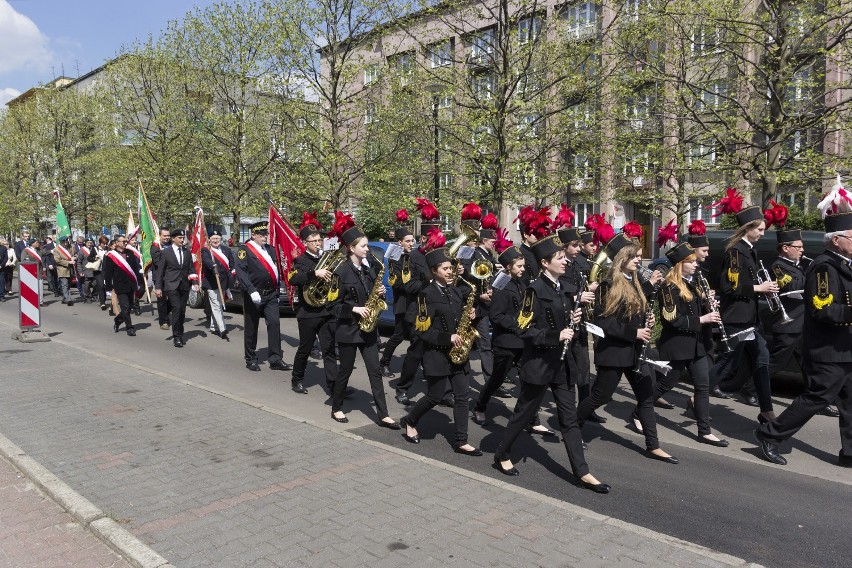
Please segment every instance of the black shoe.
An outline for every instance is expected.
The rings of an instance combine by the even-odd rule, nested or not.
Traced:
[[[300,394],[308,394],[308,389],[306,389],[301,381],[297,381],[292,384],[291,388],[293,392]],[[269,366],[272,368],[272,365]]]
[[[454,407],[455,401],[455,399],[453,395],[449,395],[441,400],[439,403],[440,406],[449,407],[451,408]]]
[[[502,386],[500,386],[495,392],[493,396],[505,399],[512,398],[513,396],[509,390]]]
[[[646,450],[645,454],[649,458],[671,464],[678,464],[679,460],[673,456],[666,457],[660,456],[654,453],[650,450]]]
[[[476,424],[482,426],[486,425],[487,421],[486,417],[481,420],[477,417],[477,413],[482,414],[484,417],[486,412],[482,411],[475,411],[471,413],[471,421],[472,421]]]
[[[729,447],[729,442],[723,439],[717,440],[712,440],[707,438],[702,435],[698,435],[697,440],[701,443],[711,445],[717,447]]]
[[[339,423],[348,423],[349,421],[347,417],[339,418],[334,415],[334,411],[332,411],[331,414],[332,419]]]
[[[593,422],[595,422],[601,424],[603,424],[607,422],[607,418],[599,415],[595,412],[593,412],[586,421]]]
[[[399,420],[400,425],[403,430],[402,435],[404,439],[410,443],[415,444],[419,444],[420,440],[419,435],[409,436],[407,433],[407,421],[405,417],[404,417]]]
[[[401,425],[397,422],[396,421],[390,422],[386,422],[380,419],[378,423],[380,427],[387,428],[393,430],[401,430]]]
[[[469,450],[463,449],[459,446],[454,447],[454,452],[465,455],[475,457],[483,456],[483,452],[479,449],[474,447],[473,449]]]
[[[709,394],[716,398],[724,399],[728,399],[732,398],[732,395],[723,391],[717,386],[710,389]]]
[[[128,328],[126,331],[127,335],[130,336],[136,336],[136,333],[134,328]]]
[[[757,418],[759,424],[765,424],[769,422],[770,421],[761,414],[759,414]]]
[[[283,361],[277,361],[269,365],[270,369],[282,371],[290,371],[294,368],[289,364]]]
[[[137,316],[141,316],[141,309],[137,308],[133,310],[133,313]]]
[[[322,356],[319,350],[317,349],[312,349],[312,350],[309,356],[312,359],[317,360],[321,360]]]
[[[107,308],[106,304],[100,304],[100,307],[102,311],[105,311]]]
[[[493,465],[493,467],[503,474],[509,476],[519,476],[519,472],[514,466],[509,469],[504,469],[501,464],[501,460],[495,455]]]
[[[257,362],[251,361],[253,362],[247,362],[246,364],[246,368],[250,370],[255,372],[259,372],[261,370],[260,367]]]
[[[224,340],[229,341],[228,331],[222,331],[220,335],[220,337]]]
[[[548,428],[544,430],[536,430],[531,424],[527,428],[527,432],[531,434],[540,435],[544,437],[555,436],[557,435],[557,432]]]
[[[745,404],[749,406],[755,407],[759,407],[760,405],[756,396],[749,394],[741,394],[741,401]]]
[[[839,412],[836,407],[830,405],[818,412],[818,414],[834,418],[839,418]]]
[[[181,339],[177,336],[173,336],[173,343],[174,347],[178,348],[182,348],[184,344],[183,343]]]
[[[406,406],[411,404],[412,402],[408,397],[406,391],[396,391],[395,399],[398,403]]]
[[[670,410],[675,408],[676,407],[672,404],[662,399],[658,399],[654,402],[654,406],[659,408],[666,409]]]
[[[847,456],[839,453],[838,460],[839,458],[838,464],[840,467],[844,467],[848,468],[852,467],[852,456]]]
[[[69,301],[68,303],[67,301],[67,306],[71,307],[72,306],[74,305],[74,301]]]
[[[388,366],[386,365],[380,365],[380,370],[382,377],[386,378],[391,379],[395,378],[397,376],[392,372],[390,371]]]
[[[113,328],[115,333],[118,333],[120,328],[121,322],[114,322],[114,324]]]
[[[606,494],[610,492],[611,488],[608,484],[603,483],[593,484],[580,479],[580,482],[583,487],[592,491],[596,493],[602,494]]]
[[[778,448],[777,444],[770,440],[766,439],[760,431],[759,429],[754,430],[754,435],[759,444],[762,456],[769,462],[779,465],[787,465],[787,460],[778,453]]]

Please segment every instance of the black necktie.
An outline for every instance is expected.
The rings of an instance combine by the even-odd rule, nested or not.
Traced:
[[[182,253],[180,248],[176,248],[175,251],[179,266],[182,266]]]

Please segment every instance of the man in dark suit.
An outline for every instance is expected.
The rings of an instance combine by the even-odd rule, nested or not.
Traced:
[[[160,228],[159,240],[152,243],[151,250],[151,271],[155,275],[162,255],[162,251],[171,246],[171,237],[169,228]],[[161,329],[165,330],[169,329],[169,314],[170,310],[168,298],[165,294],[157,299],[158,322]]]
[[[154,277],[155,295],[159,298],[167,296],[170,306],[170,324],[172,331],[173,345],[178,348],[183,347],[185,343],[183,339],[185,312],[191,286],[198,286],[191,280],[196,276],[192,270],[193,263],[190,252],[184,248],[185,231],[181,229],[173,229],[171,233],[172,246],[162,251]]]
[[[30,239],[30,234],[28,230],[23,230],[21,239],[14,243],[14,247],[16,258],[20,259],[22,253],[24,249],[32,243],[32,239]]]
[[[115,250],[107,253],[103,259],[104,282],[105,287],[113,291],[117,296],[120,313],[116,314],[114,322],[114,332],[118,332],[123,321],[126,326],[126,332],[129,337],[136,335],[131,319],[131,310],[133,299],[140,287],[140,269],[137,256],[126,248],[127,240],[125,236],[118,236],[115,242]]]

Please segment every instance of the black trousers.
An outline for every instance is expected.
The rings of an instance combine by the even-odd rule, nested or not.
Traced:
[[[169,313],[169,322],[171,326],[172,335],[180,337],[184,332],[184,323],[186,308],[189,296],[189,290],[176,289],[165,292],[168,297],[171,310]]]
[[[244,318],[244,356],[247,363],[258,361],[256,351],[260,318],[262,314],[266,324],[268,340],[268,363],[282,362],[282,353],[280,333],[280,323],[279,298],[277,293],[261,294],[261,301],[260,305],[255,305],[248,294],[244,292],[243,296]]]
[[[656,383],[654,400],[661,398],[676,386],[685,369],[689,370],[694,386],[694,405],[697,416],[698,435],[707,435],[711,433],[709,418],[709,360],[706,355],[694,360],[678,360],[669,362],[672,369],[666,376],[660,376]]]
[[[405,356],[399,380],[397,381],[396,388],[397,392],[407,392],[413,384],[418,368],[421,364],[423,356],[424,343],[422,341],[412,338]]]
[[[380,362],[381,365],[386,367],[390,366],[390,362],[397,347],[401,344],[403,340],[410,340],[410,326],[405,320],[405,314],[395,314],[395,324],[394,331],[385,346]]]
[[[491,376],[486,380],[483,388],[478,397],[474,410],[477,412],[485,412],[488,403],[495,393],[505,380],[513,365],[519,361],[523,353],[523,349],[513,349],[501,347],[493,347],[493,368]]]
[[[715,387],[732,379],[741,364],[745,362],[751,365],[752,372],[751,377],[756,388],[756,394],[760,404],[761,412],[769,412],[773,410],[769,369],[769,353],[765,337],[761,325],[755,325],[755,340],[737,342],[731,352],[720,353],[715,364],[710,371],[710,388]],[[745,384],[744,380],[726,383],[723,388],[736,392],[742,390]],[[752,326],[747,325],[730,325],[725,328],[729,336]]]
[[[794,334],[782,333],[776,333],[768,336],[767,341],[767,345],[769,352],[769,372],[770,378],[776,373],[782,370],[786,370],[791,359],[795,357],[800,366],[802,365],[802,348],[803,338],[801,333]]]
[[[493,353],[491,344],[490,325],[490,321],[488,317],[482,317],[472,323],[479,334],[479,338],[476,340],[478,348],[479,355],[484,381],[487,383],[493,372]]]
[[[469,386],[469,375],[460,369],[456,369],[450,376],[435,376],[425,375],[427,386],[427,391],[410,410],[406,418],[407,422],[416,427],[421,418],[441,401],[446,392],[447,381],[449,380],[450,386],[455,398],[453,409],[453,420],[456,428],[455,437],[455,447],[466,445],[468,438]]]
[[[101,271],[94,272],[95,286],[99,302],[103,306],[106,302],[106,292],[103,272]]]
[[[7,292],[6,287],[6,269],[0,269],[0,298],[4,298]]]
[[[780,442],[793,436],[817,413],[830,404],[836,403],[840,414],[839,423],[841,446],[840,455],[852,458],[852,362],[841,363],[819,362],[806,357],[804,363],[805,369],[809,382],[807,390],[793,401],[791,405],[773,421],[760,425],[759,430],[765,437]]]
[[[338,367],[335,355],[334,335],[335,331],[335,321],[332,315],[322,317],[297,319],[299,336],[299,344],[294,359],[292,377],[292,383],[303,381],[308,360],[313,347],[315,338],[319,338],[322,354],[326,386],[332,391],[338,375]]]
[[[158,317],[158,321],[159,325],[170,323],[170,319],[169,315],[171,307],[170,305],[168,296],[164,293],[163,296],[156,299]]]
[[[653,407],[654,395],[653,381],[649,374],[643,373],[636,373],[632,368],[610,367],[598,365],[597,370],[597,377],[594,383],[589,397],[580,402],[577,413],[581,423],[586,421],[594,411],[610,401],[620,380],[622,375],[625,375],[633,391],[638,403],[638,417],[642,426],[647,449],[651,450],[660,448],[656,430],[656,421]]]
[[[332,404],[332,412],[342,411],[346,393],[346,389],[354,367],[356,354],[359,350],[366,368],[374,401],[376,406],[376,411],[380,420],[389,416],[379,364],[379,358],[378,343],[375,341],[368,344],[362,344],[338,343],[337,349],[340,360],[339,372],[335,383]]]
[[[120,312],[114,318],[115,323],[121,324],[122,322],[126,325],[127,329],[133,328],[131,317],[131,309],[133,298],[136,295],[132,292],[122,293],[112,292],[116,294]]]
[[[566,381],[542,385],[529,383],[522,381],[515,411],[509,420],[499,447],[495,454],[497,460],[510,460],[512,447],[518,436],[537,412],[548,389],[552,392],[556,405],[559,427],[574,475],[579,478],[589,474],[589,469],[585,460],[581,430],[579,425],[575,398],[574,385]]]

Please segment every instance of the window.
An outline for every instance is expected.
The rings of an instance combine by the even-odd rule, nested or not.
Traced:
[[[491,57],[494,53],[494,41],[495,43],[494,29],[483,30],[469,36],[468,41],[470,46],[470,50],[468,60],[470,62],[481,64],[486,64],[491,61]]]
[[[708,25],[700,27],[692,36],[692,50],[693,54],[698,56],[705,55],[712,53],[717,53],[720,51],[721,39],[721,31],[717,28]]]
[[[534,66],[530,66],[519,78],[519,86],[523,97],[527,98],[533,96],[541,91],[543,74]]]
[[[716,212],[716,209],[712,207],[712,200],[711,200],[705,204],[700,199],[690,199],[689,204],[690,209],[687,213],[686,220],[688,224],[696,220],[701,220],[708,224],[714,224],[718,223],[718,219],[714,219],[713,216]]]
[[[580,226],[584,225],[588,218],[594,214],[594,208],[593,204],[587,203],[580,204],[576,204],[572,207],[575,213],[575,226]]]
[[[716,160],[717,145],[711,140],[690,144],[689,151],[689,164],[694,166],[715,164]]]
[[[542,115],[537,112],[529,113],[521,116],[518,125],[518,134],[520,138],[534,139],[540,137],[542,126]]]
[[[429,46],[429,56],[431,68],[437,68],[451,65],[453,61],[454,44],[453,39],[449,39]]]
[[[538,184],[538,168],[536,164],[532,163],[529,163],[522,166],[517,176],[517,184],[522,187],[531,188]]]
[[[380,64],[370,64],[365,67],[364,74],[364,85],[366,86],[378,81],[380,72]]]
[[[569,110],[570,114],[573,119],[573,124],[576,130],[581,131],[588,130],[592,125],[594,114],[592,103],[588,102],[584,102],[574,106]]]
[[[439,175],[439,190],[446,190],[452,187],[453,183],[453,177],[451,173],[447,172],[440,172]]]
[[[641,130],[645,125],[648,119],[651,115],[651,108],[653,103],[653,99],[651,95],[646,93],[638,96],[631,100],[627,106],[627,120],[632,128],[636,130]]]
[[[567,22],[567,34],[569,39],[583,39],[596,35],[597,29],[597,14],[598,8],[596,3],[592,2],[580,2],[564,8],[560,17]]]
[[[398,54],[393,56],[388,59],[389,64],[399,78],[400,84],[404,86],[408,84],[414,68],[414,52],[408,52]]]
[[[624,177],[631,181],[633,187],[638,187],[644,185],[646,181],[644,174],[649,171],[649,154],[647,150],[633,150],[625,159],[623,170]]]
[[[521,19],[518,24],[518,40],[520,44],[525,44],[536,41],[540,37],[542,20],[539,16],[532,16]]]
[[[486,152],[488,143],[492,137],[493,131],[490,125],[484,125],[486,126],[481,126],[475,129],[472,135],[472,144],[476,147],[479,152]]]
[[[573,177],[575,181],[591,179],[592,175],[591,161],[588,155],[584,154],[573,154],[570,158],[570,166],[573,173]]]
[[[470,78],[471,90],[476,99],[487,100],[493,99],[495,87],[495,79],[493,75],[489,73],[477,75]]]
[[[451,95],[445,92],[440,94],[436,97],[437,103],[437,108],[442,109],[451,108],[453,103],[453,99]]]
[[[701,92],[700,99],[697,103],[697,109],[701,111],[709,109],[719,109],[725,105],[727,94],[727,87],[726,82],[715,82],[705,86]]]
[[[624,4],[624,16],[631,20],[638,21],[642,5],[647,3],[647,0],[626,0]]]
[[[376,122],[376,103],[369,103],[366,105],[365,116],[365,124],[371,124]]]

